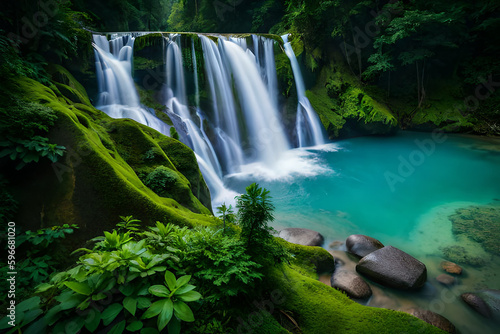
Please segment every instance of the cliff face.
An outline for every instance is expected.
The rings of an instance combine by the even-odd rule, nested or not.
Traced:
[[[198,168],[194,153],[186,146],[173,138],[167,137],[147,127],[127,119],[113,119],[91,106],[85,91],[68,72],[59,67],[50,88],[28,78],[19,77],[14,82],[15,90],[24,92],[24,97],[30,101],[42,104],[55,110],[58,119],[49,132],[50,142],[66,147],[66,154],[55,163],[41,161],[36,164],[31,163],[19,171],[15,171],[9,163],[3,165],[3,172],[9,181],[9,190],[19,204],[18,212],[14,219],[25,229],[35,230],[41,227],[66,224],[78,224],[80,228],[78,235],[84,241],[114,227],[120,215],[133,215],[147,224],[160,220],[188,226],[212,224],[215,218],[210,216],[210,193]]]

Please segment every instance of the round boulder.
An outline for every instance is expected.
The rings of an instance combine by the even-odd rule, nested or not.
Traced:
[[[437,275],[436,279],[438,282],[444,285],[453,285],[455,282],[455,277],[452,276],[447,274],[442,274],[438,276]]]
[[[350,298],[359,299],[366,299],[370,297],[372,293],[370,286],[356,273],[348,270],[342,269],[336,269],[331,278],[331,286],[338,290],[344,291]]]
[[[427,273],[426,266],[421,262],[410,255],[392,246],[387,246],[372,252],[361,259],[357,265],[356,270],[374,281],[388,287],[404,290],[408,290],[421,288],[425,284],[427,277]]]
[[[462,268],[458,265],[455,263],[448,261],[442,261],[440,265],[443,270],[449,273],[459,275],[462,273]]]
[[[372,252],[384,247],[384,245],[378,240],[368,236],[356,234],[349,236],[346,240],[346,248],[348,252],[358,256],[363,257],[367,255]]]
[[[301,228],[287,228],[280,231],[279,237],[291,243],[303,245],[308,246],[321,246],[324,242],[324,237],[319,233],[315,231],[307,229]]]
[[[500,290],[495,290],[490,289],[486,290],[483,290],[472,293],[465,293],[461,295],[461,298],[471,307],[479,313],[484,316],[488,318],[494,317],[500,320]]]
[[[454,325],[446,318],[438,314],[428,310],[417,308],[412,308],[403,311],[408,313],[434,326],[440,328],[440,329],[449,333],[456,333],[456,329]]]

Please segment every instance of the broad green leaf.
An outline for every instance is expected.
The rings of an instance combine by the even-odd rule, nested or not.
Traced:
[[[36,289],[35,293],[42,293],[48,290],[53,287],[54,287],[54,285],[47,283],[42,283],[36,287]]]
[[[191,278],[191,275],[184,275],[178,279],[176,283],[176,287],[181,287],[187,284]]]
[[[92,300],[97,301],[101,300],[106,298],[107,296],[106,294],[101,292],[101,293],[96,294],[92,296]]]
[[[119,287],[119,291],[126,296],[130,296],[134,293],[135,289],[135,287],[131,284],[124,284]]]
[[[175,275],[171,272],[167,270],[165,272],[165,281],[170,290],[174,290],[176,287],[176,280]]]
[[[93,308],[92,308],[87,312],[89,312],[85,320],[85,327],[88,331],[93,332],[97,329],[101,320],[101,313]]]
[[[46,326],[45,318],[41,318],[30,325],[27,329],[23,331],[23,334],[34,334],[45,333],[47,324]]]
[[[17,305],[16,306],[16,313],[20,313],[25,311],[28,310],[32,310],[39,307],[40,303],[40,297],[36,296],[23,301]]]
[[[196,301],[202,298],[202,295],[199,293],[195,291],[191,291],[178,295],[176,295],[179,299],[185,302],[189,302]]]
[[[147,319],[155,316],[159,314],[162,310],[164,305],[168,299],[164,299],[157,301],[150,306],[143,315],[142,318],[143,319]]]
[[[180,334],[181,326],[181,322],[175,317],[173,317],[169,323],[167,329],[168,327],[168,334]]]
[[[77,315],[71,318],[67,321],[66,321],[64,326],[63,328],[63,332],[67,334],[76,334],[80,332],[84,325],[84,318]],[[54,333],[58,333],[58,331],[54,330]]]
[[[196,288],[194,285],[193,285],[188,284],[181,287],[176,290],[175,295],[179,295],[190,291]]]
[[[61,318],[62,314],[61,312],[62,310],[61,305],[56,305],[48,311],[44,317],[44,318],[46,321],[47,325],[51,326],[57,321]]]
[[[127,331],[134,332],[139,330],[142,329],[143,325],[142,321],[138,320],[136,320],[129,324],[126,328]]]
[[[134,316],[135,316],[136,309],[137,305],[137,298],[127,297],[123,300],[123,304],[124,308]]]
[[[162,331],[168,323],[172,317],[173,313],[173,303],[171,299],[168,299],[165,303],[162,310],[159,315],[158,318],[157,323],[159,332],[160,331]]]
[[[38,309],[34,309],[24,313],[23,321],[22,322],[22,326],[24,326],[30,323],[35,320],[38,316],[42,314],[43,312],[39,307]]]
[[[145,328],[141,329],[141,330],[140,334],[157,334],[160,332],[155,328],[147,327],[149,328]]]
[[[125,329],[126,324],[126,320],[122,320],[114,326],[111,329],[108,333],[109,334],[122,334]]]
[[[87,284],[79,282],[64,282],[65,285],[72,290],[80,294],[88,296],[92,293],[91,289]]]
[[[150,287],[149,287],[148,291],[153,295],[157,296],[158,297],[167,297],[170,295],[170,291],[163,285],[154,285]]]
[[[110,324],[123,309],[122,305],[118,303],[114,303],[106,308],[107,309],[103,311],[102,316],[103,324],[106,326]]]
[[[174,302],[174,311],[176,316],[181,320],[187,322],[193,322],[194,320],[194,316],[191,310],[188,305],[181,301],[178,301]]]
[[[148,308],[151,304],[151,302],[150,298],[146,297],[138,297],[137,300],[137,308],[142,309]]]
[[[84,295],[74,294],[67,298],[61,302],[60,306],[61,310],[66,310],[77,307],[79,304],[83,302],[86,298]]]

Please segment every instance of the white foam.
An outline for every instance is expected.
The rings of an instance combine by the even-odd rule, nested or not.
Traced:
[[[288,150],[283,153],[278,161],[270,165],[263,162],[256,162],[240,166],[242,171],[226,176],[230,178],[233,177],[239,179],[253,178],[267,182],[272,181],[289,181],[296,177],[312,177],[325,174],[333,174],[334,172],[328,165],[319,158],[317,153],[313,152],[315,150],[324,150],[328,145],[322,145],[318,148],[298,149]]]

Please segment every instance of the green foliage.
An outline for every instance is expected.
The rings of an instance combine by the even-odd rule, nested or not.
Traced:
[[[36,136],[29,140],[23,140],[12,138],[8,141],[0,142],[0,146],[5,147],[0,153],[0,159],[8,155],[12,161],[20,161],[16,167],[17,170],[21,169],[27,164],[31,162],[39,162],[40,158],[46,158],[53,162],[57,162],[59,158],[63,156],[65,151],[65,147],[49,143],[47,138]]]
[[[153,172],[149,173],[145,179],[144,184],[160,196],[164,197],[168,197],[170,188],[175,186],[179,179],[176,172],[168,168],[163,166],[158,166]]]
[[[271,233],[275,230],[267,224],[275,219],[273,215],[274,206],[271,202],[271,197],[268,190],[264,188],[260,188],[255,182],[246,188],[246,193],[236,197],[237,201],[236,207],[238,208],[238,223],[241,228],[241,238],[245,245],[248,253],[252,255],[252,259],[258,263],[266,264],[274,262],[278,263],[288,261],[290,256],[281,243],[277,243]]]
[[[71,225],[65,224],[62,226],[55,226],[34,231],[28,231],[21,233],[17,228],[16,243],[16,270],[21,274],[17,277],[16,284],[17,289],[16,293],[20,300],[27,297],[33,290],[34,286],[47,280],[52,273],[59,269],[57,252],[61,251],[60,245],[61,239],[65,239],[66,235],[73,233],[75,229],[79,229],[77,225]],[[5,263],[1,263],[2,273],[6,276],[9,266]],[[5,286],[5,280],[1,282],[2,291],[8,290]]]
[[[226,228],[226,222],[229,223],[234,223],[236,219],[236,214],[235,216],[231,203],[228,208],[225,203],[225,202],[220,205],[220,206],[215,209],[217,209],[217,213],[220,214],[223,220],[223,225],[224,231]]]
[[[196,278],[204,292],[205,300],[210,303],[215,305],[219,303],[225,305],[229,305],[230,297],[241,296],[250,293],[256,285],[254,284],[264,276],[258,271],[262,266],[253,261],[248,253],[243,241],[239,240],[233,235],[225,234],[220,230],[205,228],[192,233],[187,234],[185,238],[185,243],[183,246],[179,245],[183,252],[183,257],[180,261],[187,270],[193,270],[193,276]]]
[[[134,217],[132,216],[121,216],[119,217],[123,220],[121,222],[117,223],[117,227],[118,227],[120,232],[124,232],[125,231],[130,232],[130,234],[134,234],[139,231],[140,226],[140,220],[132,218]]]
[[[255,245],[259,245],[266,242],[272,237],[270,233],[274,230],[266,223],[274,221],[274,217],[272,213],[274,207],[270,200],[269,192],[266,188],[261,188],[255,183],[254,183],[247,187],[246,188],[246,194],[243,194],[238,197],[236,206],[238,210],[238,222],[242,229],[241,235],[243,240],[246,242],[248,248]]]
[[[7,188],[8,181],[0,174],[0,223],[1,221],[0,227],[5,231],[7,228],[6,223],[13,219],[14,215],[17,211],[18,206],[18,202],[14,198]]]

